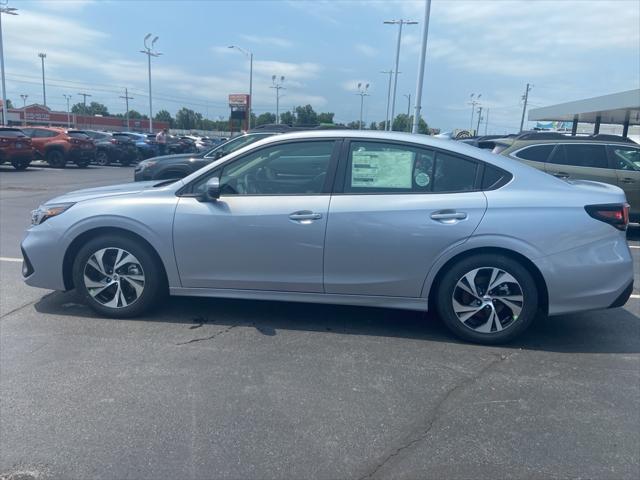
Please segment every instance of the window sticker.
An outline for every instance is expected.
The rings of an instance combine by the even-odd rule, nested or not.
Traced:
[[[420,187],[425,187],[429,185],[430,181],[430,177],[427,173],[421,172],[420,172],[415,175],[414,182]]]
[[[412,186],[412,173],[414,153],[409,151],[352,151],[352,160],[351,187],[366,187],[373,188],[377,187],[388,188],[403,188],[410,189]]]

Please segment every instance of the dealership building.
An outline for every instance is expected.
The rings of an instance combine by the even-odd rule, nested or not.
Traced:
[[[14,108],[8,109],[7,120],[6,124],[17,127],[27,125],[83,129],[117,131],[130,131],[149,132],[149,119],[130,119],[127,128],[127,119],[118,117],[93,115],[82,115],[52,110],[44,105],[33,104],[20,108]],[[153,120],[153,131],[158,131],[169,127],[168,122]]]

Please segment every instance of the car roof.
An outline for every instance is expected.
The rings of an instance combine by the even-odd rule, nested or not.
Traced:
[[[612,144],[624,146],[640,147],[639,145],[632,141],[627,141],[620,139],[595,138],[588,136],[583,137],[577,136],[564,136],[563,138],[549,139],[542,138],[540,139],[533,138],[521,139],[505,139],[506,141],[499,140],[498,143],[508,144],[512,146],[520,146],[542,144],[578,143],[585,143],[599,145],[610,145]]]

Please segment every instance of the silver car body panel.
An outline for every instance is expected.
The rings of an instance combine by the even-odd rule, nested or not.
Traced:
[[[620,188],[595,182],[560,180],[521,163],[461,143],[408,134],[343,131],[323,131],[277,135],[243,148],[170,185],[154,187],[159,182],[147,182],[77,191],[54,199],[46,204],[77,202],[66,212],[28,230],[22,245],[35,271],[24,280],[31,286],[64,290],[63,259],[71,243],[83,234],[102,227],[128,231],[146,240],[157,253],[166,271],[171,294],[319,302],[424,309],[438,273],[452,258],[471,250],[493,248],[508,250],[529,260],[539,270],[548,290],[550,315],[609,307],[633,280],[633,263],[624,233],[587,215],[583,206],[590,204],[621,203],[626,200]],[[212,203],[176,195],[183,186],[222,164],[268,143],[312,138],[386,139],[450,151],[508,170],[514,178],[498,190],[449,194],[254,196],[224,197]],[[466,212],[466,218],[445,225],[430,218],[442,209]],[[304,224],[288,218],[297,211],[312,211],[322,216]]]

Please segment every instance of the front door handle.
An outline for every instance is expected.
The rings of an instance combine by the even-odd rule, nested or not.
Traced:
[[[624,178],[620,181],[623,183],[635,183],[635,181],[631,178]]]
[[[289,219],[297,222],[306,223],[310,223],[311,221],[318,220],[322,218],[322,214],[313,212],[306,210],[302,211],[298,211],[290,214]]]
[[[557,172],[552,175],[559,178],[569,178],[570,176],[568,173],[564,172]]]
[[[442,211],[438,211],[431,214],[431,219],[445,223],[454,223],[460,220],[463,220],[467,218],[467,212],[458,212],[454,210],[444,210]]]

